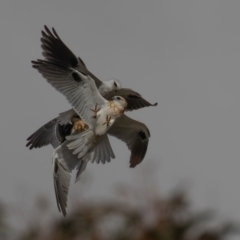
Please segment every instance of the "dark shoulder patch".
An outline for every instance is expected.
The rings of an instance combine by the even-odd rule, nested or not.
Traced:
[[[54,164],[54,173],[57,174],[58,170],[58,164]]]
[[[139,131],[138,134],[142,140],[148,139],[147,138],[146,134],[142,131]]]
[[[72,67],[76,67],[78,64],[78,62],[77,57],[76,59],[75,57],[71,59],[70,62]]]
[[[140,97],[136,95],[128,95],[128,98],[136,99],[140,99]]]
[[[68,123],[69,124],[63,125],[58,124],[58,132],[61,139],[60,138],[62,144],[66,139],[66,135],[67,136],[71,134],[72,124]]]
[[[82,80],[80,76],[75,72],[73,72],[72,75],[73,79],[77,82],[80,82]]]

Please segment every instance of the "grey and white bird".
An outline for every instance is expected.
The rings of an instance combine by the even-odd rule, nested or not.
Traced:
[[[108,130],[108,134],[117,138],[125,142],[131,152],[130,161],[130,167],[134,167],[142,161],[146,153],[150,136],[150,132],[146,125],[131,118],[124,114],[116,120],[112,127]],[[53,174],[54,186],[57,204],[59,211],[66,215],[67,199],[72,170],[77,167],[76,182],[80,179],[81,174],[86,168],[88,162],[81,159],[69,152],[69,156],[66,156],[67,147],[65,153],[65,160],[64,156],[55,152],[55,156],[53,158]],[[44,125],[26,139],[28,142],[26,146],[30,149],[36,148],[40,148],[49,144],[56,148],[65,142],[67,136],[74,132],[86,130],[84,125],[79,126],[79,118],[75,115],[70,123],[62,125],[58,124],[58,118],[55,118]],[[97,159],[97,163],[101,162],[103,163],[108,162],[115,157],[113,152],[110,148],[107,152],[111,152],[111,158],[105,158],[107,161]],[[101,150],[101,147],[97,149]]]
[[[99,141],[102,141],[102,137],[108,130],[111,127],[115,120],[123,114],[126,108],[127,104],[126,100],[120,96],[114,96],[111,101],[106,100],[99,92],[93,79],[88,75],[86,75],[70,67],[66,67],[58,64],[43,60],[36,61],[32,61],[33,65],[51,85],[65,96],[75,111],[88,126],[90,128],[82,133],[74,134],[68,137],[68,148],[73,150],[72,153],[77,154],[79,158],[83,157],[89,150],[94,148],[94,144]]]
[[[42,31],[42,36],[41,40],[42,44],[43,54],[47,60],[47,61],[43,61],[33,62],[33,67],[36,67],[41,72],[40,68],[44,68],[44,65],[50,67],[51,65],[60,66],[60,68],[71,69],[71,71],[75,70],[77,71],[71,75],[77,77],[76,72],[83,74],[88,74],[88,76],[93,78],[97,86],[101,89],[103,85],[101,81],[94,76],[86,67],[84,63],[81,59],[76,57],[62,41],[54,29],[54,27],[51,32],[45,25],[45,31],[46,32]],[[117,95],[123,96],[126,100],[128,104],[126,109],[132,110],[138,108],[146,106],[154,106],[140,96],[142,95],[137,93],[130,89],[125,89],[121,88],[123,89],[118,90]],[[71,118],[76,114],[74,110],[70,110],[59,116],[59,120],[61,124],[70,122]],[[109,116],[106,116],[106,120],[105,124],[108,128],[112,121]],[[108,99],[113,96],[114,92],[109,90],[108,93],[105,97]],[[90,110],[96,113],[98,109],[98,106],[95,106],[95,108]],[[56,73],[52,68],[49,77],[52,77],[51,74]],[[63,78],[65,77],[61,75],[58,71],[58,77],[60,74]],[[100,124],[98,130],[101,131]],[[102,125],[102,130],[106,127]],[[74,140],[75,136],[72,136],[72,140]],[[51,62],[51,64],[46,62],[49,61]],[[104,86],[103,89],[107,89]],[[77,149],[74,153],[77,153]],[[114,85],[116,84],[114,81]],[[82,155],[78,155],[79,157]],[[105,94],[106,92],[102,93]],[[44,76],[44,70],[43,73]]]
[[[80,155],[73,155],[66,145],[70,144],[65,140],[68,135],[73,134],[68,138],[71,140],[80,140],[72,133],[78,133],[83,130],[87,130],[88,126],[77,116],[75,111],[72,109],[60,114],[59,117],[52,120],[39,129],[29,137],[27,145],[30,149],[40,147],[51,143],[55,148],[61,145],[60,151],[54,151],[53,166],[54,183],[58,209],[66,216],[66,209],[67,197],[70,180],[70,172],[77,166],[77,173],[76,182],[80,175],[86,168],[87,162],[77,157]],[[121,83],[115,79],[102,82],[91,73],[86,67],[82,59],[76,57],[61,40],[53,28],[53,33],[45,26],[45,33],[43,30],[41,39],[42,43],[43,54],[47,61],[38,61],[33,64],[38,65],[47,65],[49,73],[54,75],[56,68],[71,69],[72,73],[72,78],[78,78],[78,74],[87,75],[94,79],[96,85],[99,91],[106,99],[110,99],[117,94],[125,98],[128,104],[126,110],[132,110],[148,106],[156,106],[157,104],[151,104],[140,96],[140,94],[130,89],[121,88]],[[119,119],[118,117],[112,127],[108,129],[108,133],[124,141],[131,151],[130,167],[134,167],[142,161],[147,150],[148,142],[150,135],[148,128],[143,124],[123,115]],[[94,144],[97,151],[89,151],[85,157],[99,163],[100,161],[104,163],[115,157],[106,134],[103,134],[103,141],[98,141]],[[108,128],[112,123],[112,119],[106,117],[104,124],[105,126],[100,126],[99,130]],[[97,116],[99,107],[95,105],[92,110]],[[108,148],[104,155],[104,146]],[[75,123],[72,122],[75,117]],[[65,129],[64,134],[62,129]],[[64,151],[64,157],[62,154]]]

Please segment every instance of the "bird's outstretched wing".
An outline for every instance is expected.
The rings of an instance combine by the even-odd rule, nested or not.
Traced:
[[[77,157],[77,155],[73,155],[71,150],[68,149],[67,145],[67,141],[65,141],[60,145],[54,149],[53,154],[53,176],[54,186],[57,204],[59,211],[63,213],[64,217],[66,215],[67,199],[69,187],[71,179],[71,173],[78,165],[78,170],[80,171],[80,175],[85,169],[87,165],[81,166],[81,164],[82,160]]]
[[[85,64],[81,58],[80,57],[76,57],[73,53],[63,42],[58,35],[54,28],[52,28],[52,33],[47,26],[44,26],[45,30],[46,31],[42,31],[42,36],[41,40],[42,44],[41,46],[43,50],[42,55],[49,61],[69,67],[73,68],[92,77],[94,80],[98,88],[102,83],[102,81],[100,80],[88,70]]]
[[[59,211],[63,213],[64,216],[66,216],[66,212],[67,202],[68,192],[71,179],[71,172],[67,166],[65,161],[63,161],[63,159],[56,154],[53,157],[53,178],[55,193],[57,204]]]
[[[66,138],[65,137],[71,133],[72,125],[68,123],[67,123],[63,125],[58,124],[58,118],[55,118],[50,121],[41,127],[27,138],[28,143],[27,141],[26,147],[29,147],[30,150],[34,148],[40,148],[49,144],[52,144],[53,148],[55,148],[59,146],[62,142],[66,140]]]
[[[42,44],[41,46],[43,50],[43,56],[48,60],[52,62],[76,69],[77,70],[90,76],[95,82],[98,88],[103,82],[100,80],[88,70],[85,64],[81,58],[76,56],[63,42],[53,27],[51,32],[48,27],[44,25],[45,31],[42,31],[42,36],[41,40]],[[156,106],[158,103],[152,104],[146,100],[138,93],[130,89],[123,88],[116,92],[111,92],[105,96],[103,96],[107,99],[111,99],[112,97],[117,95],[125,98],[128,104],[126,110],[134,110],[145,107],[152,106]]]
[[[131,89],[126,88],[122,88],[116,92],[110,92],[104,96],[106,99],[110,99],[114,96],[116,95],[121,96],[126,100],[128,104],[126,110],[130,111],[139,109],[144,107],[153,106],[157,106],[157,103],[153,104],[150,103],[146,100],[138,93],[134,91]]]
[[[97,104],[98,108],[105,104],[106,104],[107,100],[101,96],[99,92],[93,79],[88,75],[86,75],[72,68],[67,67],[47,61],[43,60],[38,60],[36,61],[32,61],[34,69],[35,67],[42,75],[53,87],[64,95],[70,103],[76,112],[84,121],[84,122],[90,126],[94,125],[96,120],[92,117],[93,115],[92,110]]]
[[[26,147],[29,147],[30,150],[34,148],[40,148],[49,144],[52,142],[54,137],[55,137],[54,133],[55,125],[56,127],[57,118],[54,118],[54,119],[50,121],[41,127],[27,138],[28,143],[27,141]]]
[[[116,89],[107,89],[111,86],[107,86],[105,82],[104,83],[100,80],[88,70],[85,64],[81,58],[76,56],[62,41],[57,33],[53,27],[51,32],[47,26],[43,26],[45,27],[45,31],[42,31],[42,35],[41,40],[42,44],[41,46],[43,51],[42,53],[46,60],[56,64],[59,64],[69,68],[72,68],[80,72],[90,76],[95,82],[96,85],[100,92],[104,95],[109,91],[112,91]],[[121,87],[121,83],[120,85],[119,89]]]
[[[109,134],[125,142],[131,152],[130,163],[130,167],[132,168],[134,167],[142,161],[145,156],[147,150],[150,133],[148,129],[145,124],[142,123],[132,119],[123,114],[122,116],[117,119],[112,127],[108,130],[108,134]]]

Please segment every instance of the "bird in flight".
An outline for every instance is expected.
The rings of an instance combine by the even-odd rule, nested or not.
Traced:
[[[45,31],[42,31],[42,36],[41,41],[42,43],[43,55],[46,59],[48,61],[68,67],[79,70],[87,74],[93,78],[96,84],[99,88],[100,93],[107,99],[110,99],[115,94],[116,96],[116,91],[110,91],[105,95],[103,95],[107,92],[101,92],[101,89],[105,89],[102,87],[103,83],[90,72],[83,61],[80,57],[76,57],[71,51],[63,42],[58,35],[53,27],[52,32],[45,26]],[[123,89],[117,90],[117,94],[125,98],[128,104],[126,110],[130,110],[137,109],[148,106],[154,106],[158,104],[151,104],[143,98],[136,92],[130,89],[121,88]],[[59,120],[60,124],[68,123],[76,113],[73,109],[59,115]],[[140,155],[135,153],[135,157],[131,156],[131,159],[135,159],[135,164],[131,163],[130,166],[133,167],[140,163],[144,157],[145,154]],[[109,125],[110,121],[108,116],[108,120],[106,117],[106,125]],[[94,108],[91,108],[91,111],[96,111],[97,109],[95,104]]]
[[[114,155],[106,133],[116,119],[122,115],[127,105],[126,100],[122,97],[118,96],[114,96],[112,101],[109,101],[102,97],[97,88],[92,78],[82,74],[76,70],[59,65],[46,61],[33,61],[34,66],[47,80],[51,84],[58,90],[63,93],[74,108],[74,109],[84,122],[84,125],[87,126],[85,131],[79,133],[77,132],[66,137],[67,140],[54,150],[53,157],[53,171],[55,192],[58,206],[65,215],[66,211],[66,202],[70,179],[71,170],[77,167],[78,169],[78,176],[83,169],[79,160],[90,161],[101,159],[101,161],[108,161],[115,156]],[[83,166],[87,166],[83,162]],[[71,155],[77,155],[74,157]]]
[[[83,79],[92,78],[98,88],[100,95],[109,100],[114,96],[114,100],[109,102],[107,106],[111,108],[115,114],[121,114],[113,120],[111,115],[106,115],[103,123],[99,117],[101,110],[97,103],[90,109],[92,116],[91,121],[97,120],[102,123],[98,125],[98,134],[106,130],[108,134],[115,136],[126,143],[131,152],[130,163],[130,167],[134,167],[142,161],[146,153],[150,134],[148,129],[145,125],[122,114],[123,109],[116,108],[116,105],[111,103],[115,100],[122,97],[126,100],[127,104],[124,110],[132,110],[150,106],[156,106],[157,104],[151,104],[147,101],[138,93],[130,89],[122,88],[119,81],[114,79],[102,82],[89,71],[81,58],[75,56],[62,41],[54,29],[51,32],[45,25],[45,32],[42,30],[42,44],[43,54],[46,59],[44,60],[33,61],[33,66],[39,70],[45,77],[49,81],[53,81],[55,88],[63,88],[63,77],[66,81],[66,72],[68,72],[67,81],[71,78],[71,81],[75,81],[74,85]],[[89,126],[77,115],[74,108],[60,114],[59,117],[52,120],[39,129],[29,137],[27,145],[30,149],[44,146],[51,143],[55,150],[53,156],[53,170],[55,191],[59,210],[66,216],[66,208],[67,196],[70,180],[70,172],[77,166],[77,173],[76,182],[79,178],[81,173],[85,170],[87,164],[87,160],[106,163],[115,157],[106,134],[102,134],[102,139],[95,142],[97,150],[94,155],[92,151],[85,150],[81,155],[81,151],[75,149],[79,142],[79,134],[83,131],[89,130]],[[80,155],[74,155],[67,146],[70,142],[70,148],[74,149],[75,153]],[[66,96],[71,103],[71,96]],[[62,79],[55,85],[57,80]],[[88,134],[83,134],[87,138]],[[105,148],[105,153],[101,150]],[[78,103],[82,104],[79,99]]]
[[[86,75],[74,69],[44,60],[38,60],[36,61],[32,61],[33,65],[51,85],[65,96],[76,112],[87,125],[90,128],[82,133],[69,136],[68,140],[73,140],[67,145],[69,149],[73,150],[72,154],[78,154],[78,158],[83,157],[93,146],[99,137],[99,142],[102,135],[104,135],[112,125],[116,119],[123,114],[127,106],[126,100],[120,96],[114,96],[111,101],[106,100],[99,92],[93,79],[88,75]]]

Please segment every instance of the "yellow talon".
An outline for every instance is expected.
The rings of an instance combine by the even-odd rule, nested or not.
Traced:
[[[71,121],[73,125],[72,129],[73,129],[74,132],[81,132],[87,130],[89,128],[87,124],[85,124],[85,122],[81,119],[78,117],[73,117],[71,120]]]
[[[107,128],[110,124],[111,116],[109,117],[107,114],[106,117],[106,122],[102,124],[104,125],[107,125]]]
[[[96,104],[94,109],[89,109],[94,113],[93,118],[97,118],[97,114],[100,109],[101,108],[97,108],[97,104]]]

